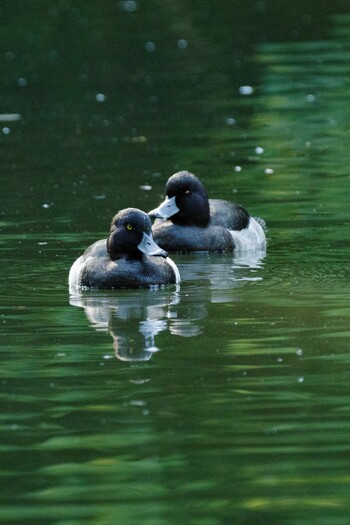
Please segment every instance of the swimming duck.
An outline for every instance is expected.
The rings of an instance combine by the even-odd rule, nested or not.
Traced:
[[[214,252],[263,248],[267,245],[264,231],[265,223],[261,218],[252,218],[244,207],[228,201],[217,199],[209,199],[202,183],[196,176],[187,171],[180,171],[169,178],[166,185],[166,198],[159,206],[148,213],[151,218],[164,219],[155,221],[153,228],[154,240],[164,249],[174,252],[186,252],[205,251]]]
[[[101,289],[124,288],[135,288],[178,283],[180,279],[179,272],[174,262],[168,257],[166,252],[153,241],[151,230],[152,224],[148,214],[136,208],[128,208],[118,212],[113,218],[108,239],[99,240],[87,248],[83,255],[78,258],[71,267],[69,274],[69,290],[94,288]]]

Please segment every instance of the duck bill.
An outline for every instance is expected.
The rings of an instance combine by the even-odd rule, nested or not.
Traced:
[[[141,241],[138,245],[138,249],[145,254],[149,256],[158,256],[167,257],[168,253],[157,245],[151,236],[150,236],[143,232],[143,236]]]
[[[175,197],[171,197],[171,198],[166,197],[166,199],[156,208],[148,213],[148,215],[152,218],[168,219],[180,211],[176,204]]]

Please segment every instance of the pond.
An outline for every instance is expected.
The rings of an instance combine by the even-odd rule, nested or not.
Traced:
[[[14,0],[0,7],[0,146],[2,154],[0,208],[1,283],[0,288],[1,364],[1,523],[73,525],[190,524],[348,525],[350,509],[350,296],[349,241],[350,1],[294,1],[202,2],[108,1],[104,3],[38,0],[24,13],[22,3]],[[130,205],[149,211],[161,201],[168,176],[183,168],[200,176],[210,196],[236,201],[267,221],[267,250],[254,253],[173,255],[183,282],[160,289],[88,292],[70,298],[67,280],[70,266],[89,244],[106,236],[113,214]]]

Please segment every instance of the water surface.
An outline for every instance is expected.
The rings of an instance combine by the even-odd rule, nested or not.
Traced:
[[[1,297],[0,301],[1,347],[1,523],[104,524],[241,524],[348,525],[349,510],[350,362],[349,207],[349,19],[347,3],[297,2],[286,8],[282,21],[278,2],[250,2],[234,11],[226,1],[221,9],[208,2],[188,6],[181,3],[108,2],[102,7],[64,1],[49,7],[41,1],[25,21],[13,2],[3,11],[1,114],[21,114],[20,120],[1,120],[2,186],[0,201]],[[202,178],[210,195],[237,201],[268,222],[268,245],[265,253],[173,256],[182,275],[182,284],[161,289],[85,293],[69,298],[67,279],[70,265],[91,242],[106,236],[115,211],[129,205],[151,210],[163,198],[166,178],[179,169],[189,169]]]

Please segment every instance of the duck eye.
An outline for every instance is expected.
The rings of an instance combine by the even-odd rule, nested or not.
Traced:
[[[133,227],[129,222],[126,226],[127,230],[131,231],[132,229],[133,231]]]
[[[191,195],[191,191],[190,190],[186,190],[185,193],[185,195],[188,195],[186,196]]]

